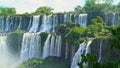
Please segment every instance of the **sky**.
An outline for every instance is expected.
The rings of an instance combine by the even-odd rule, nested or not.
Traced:
[[[0,6],[11,7],[15,7],[18,14],[24,14],[22,13],[29,12],[30,13],[35,11],[38,7],[43,6],[48,6],[53,8],[54,10],[54,12],[60,12],[69,11],[73,11],[74,10],[74,6],[75,8],[78,4],[79,5],[83,6],[85,4],[85,0],[0,0]],[[114,4],[117,4],[119,1],[120,0],[114,0]]]

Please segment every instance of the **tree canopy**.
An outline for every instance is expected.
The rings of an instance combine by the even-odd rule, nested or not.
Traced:
[[[0,15],[5,15],[3,16],[11,15],[15,15],[16,13],[16,9],[14,8],[12,8],[0,7]]]
[[[50,14],[54,12],[52,12],[53,8],[45,6],[44,6],[37,8],[37,10],[32,14]]]

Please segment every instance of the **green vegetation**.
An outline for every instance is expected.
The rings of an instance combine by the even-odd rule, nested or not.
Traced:
[[[98,17],[93,18],[91,21],[92,24],[87,26],[88,27],[83,27],[79,25],[74,23],[75,22],[69,21],[69,20],[64,23],[66,24],[60,24],[60,25],[56,27],[56,33],[62,35],[67,39],[70,44],[74,45],[78,45],[82,38],[84,39],[84,38],[89,37],[93,37],[97,38],[95,37],[105,36],[109,36],[109,32],[110,33],[108,29],[106,28],[105,27],[103,20],[100,16],[96,16]]]
[[[44,14],[48,14],[46,15],[54,13],[52,12],[53,8],[45,6],[41,6],[43,7],[39,7],[34,13],[31,14],[38,14],[36,15],[40,14],[38,15]]]
[[[112,62],[110,61],[105,62],[101,63],[98,63],[96,56],[92,54],[87,54],[86,56],[82,55],[82,62],[81,62],[77,64],[81,67],[79,68],[83,68],[83,63],[89,63],[88,67],[89,65],[89,68],[119,68],[120,66],[120,64],[117,63],[113,61]]]
[[[25,31],[20,30],[16,30],[13,32],[11,33],[19,34],[23,34]]]
[[[15,55],[18,56],[20,55],[20,51],[22,43],[23,36],[23,32],[21,30],[20,32],[16,31],[14,32],[12,32],[7,35],[7,42],[10,44],[7,44],[10,52]]]
[[[27,12],[22,15],[23,16],[27,16],[28,17],[32,15]]]
[[[46,39],[47,39],[48,33],[47,32],[44,32],[40,33],[40,38],[41,36],[40,40],[41,38],[41,43],[43,46]]]
[[[0,7],[0,16],[3,16],[14,15],[16,14],[16,9],[14,8]]]
[[[82,6],[78,6],[74,9],[75,10],[70,12],[58,13],[59,14],[75,13],[73,14],[87,13],[88,15],[88,19],[89,25],[85,27],[83,27],[69,20],[64,23],[66,24],[60,24],[60,25],[56,27],[56,32],[58,35],[62,35],[65,39],[66,40],[67,40],[70,45],[75,46],[77,46],[82,40],[82,42],[86,40],[86,39],[90,37],[95,38],[106,38],[106,37],[111,39],[112,43],[111,47],[114,49],[116,49],[120,50],[120,26],[105,26],[105,24],[103,20],[104,15],[109,14],[111,14],[118,13],[116,14],[120,15],[120,4],[119,2],[118,5],[114,5],[112,4],[113,0],[103,0],[106,2],[104,3],[99,3],[99,1],[97,0],[86,0],[86,2],[85,6],[81,7]],[[52,58],[48,58],[44,60],[41,60],[33,59],[23,62],[25,63],[21,64],[19,68],[67,68],[69,65],[70,64],[69,61],[65,61],[55,60]],[[87,56],[82,55],[82,62],[81,62],[77,64],[81,67],[79,68],[83,68],[83,63],[89,63],[89,67],[92,68],[120,68],[120,65],[117,63],[113,61],[111,61],[100,63],[97,62],[97,59],[95,55],[88,54]],[[12,52],[18,54],[18,52],[21,50],[16,48],[21,47],[22,38],[22,34],[25,32],[21,30],[17,30],[8,35],[8,39],[10,40],[6,40],[11,44],[9,44],[9,48],[11,48]],[[26,17],[33,15],[41,15],[46,14],[48,15],[53,13],[53,8],[47,7],[48,6],[44,6],[40,7],[34,12],[30,14],[26,12],[27,13],[22,14],[22,16],[28,16]],[[0,7],[0,16],[19,16],[19,14],[16,14],[16,12],[15,8],[12,8]],[[41,43],[43,46],[46,39],[47,39],[48,33],[44,32],[43,31],[40,35],[41,39]],[[120,21],[120,16],[118,17],[119,23]],[[11,40],[11,37],[15,37],[14,39],[12,38]],[[98,1],[98,3],[95,2]],[[14,40],[15,42],[12,41]]]
[[[70,63],[69,61],[64,61],[59,59],[59,58],[50,57],[48,58],[47,58],[43,60],[32,59],[24,62],[24,63],[19,66],[19,68],[70,68],[68,67]]]
[[[120,39],[120,25],[118,26],[116,26],[111,29],[112,38],[111,36],[112,40],[112,44],[111,47],[117,49],[119,49],[120,51],[120,41],[119,43]]]

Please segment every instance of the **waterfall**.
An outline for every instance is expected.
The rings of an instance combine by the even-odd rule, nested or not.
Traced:
[[[44,59],[49,56],[55,56],[60,57],[61,55],[61,42],[62,44],[61,36],[48,35],[47,40],[46,39],[45,44],[43,48],[43,59]],[[56,37],[56,38],[55,39],[55,37]],[[50,42],[50,40],[51,40],[51,41]]]
[[[4,24],[5,20],[4,22],[4,17],[0,18],[2,19],[1,23],[2,22],[1,24],[2,26],[2,32],[4,32]]]
[[[9,21],[9,17],[6,18],[6,23],[5,32],[8,32],[9,30],[9,23],[10,25]]]
[[[79,24],[82,26],[86,26],[87,24],[87,14],[80,14],[79,17]]]
[[[92,40],[88,41],[88,43],[83,42],[83,43],[80,44],[78,49],[74,56],[71,64],[71,68],[78,68],[80,67],[76,64],[79,63],[83,60],[82,59],[81,55],[83,55],[81,54],[86,55],[88,52],[89,54],[89,45],[90,45],[92,41],[90,41]]]
[[[115,23],[116,18],[115,20],[116,17],[114,16],[116,15],[114,12],[112,19],[112,25],[115,25],[116,21]]]
[[[29,31],[30,32],[37,32],[38,30],[39,20],[40,16],[39,15],[37,16],[33,16],[33,21],[32,26]]]
[[[8,45],[6,45],[10,43],[7,42],[7,34],[0,34],[0,68],[14,68],[12,67],[16,62],[17,60],[15,56],[11,54],[8,48]]]
[[[41,25],[39,30],[41,31],[39,32],[50,32],[50,31],[52,27],[52,15],[47,15],[49,16],[45,15],[42,17],[42,25]]]
[[[16,30],[20,30],[21,29],[28,32],[55,32],[55,27],[62,23],[67,22],[65,21],[70,20],[76,23],[76,24],[80,24],[82,26],[86,26],[87,24],[87,14],[81,14],[77,15],[69,14],[54,14],[50,15],[41,15],[41,16],[39,15],[27,17],[21,16],[14,16],[16,17],[8,16],[1,16],[0,19],[0,24],[2,32],[11,32]],[[116,14],[115,17],[116,19]]]
[[[22,22],[22,17],[19,17],[20,21],[19,22],[19,27],[18,25],[17,30],[21,30],[20,29]]]
[[[31,26],[32,26],[32,17],[30,17],[29,25],[28,26],[27,31],[29,31]]]
[[[51,38],[50,51],[50,56],[54,56],[54,52],[52,52],[56,49],[54,49],[55,45],[55,36],[53,34]]]
[[[48,55],[49,57],[49,47],[51,34],[49,34],[45,42],[43,49],[43,54],[42,58],[45,59]]]
[[[55,28],[58,24],[59,23],[58,20],[58,16],[57,15],[53,15],[53,19],[52,28],[52,32],[55,32]]]
[[[7,60],[9,60],[8,57],[9,57],[8,54],[9,54],[8,51],[9,53],[7,46],[7,41],[6,43],[7,37],[8,36],[0,36],[0,68],[8,68],[10,61]]]
[[[54,56],[60,57],[61,55],[61,47],[62,41],[61,36],[58,36],[57,34],[56,41],[56,49],[55,47],[56,51],[56,55]]]
[[[68,59],[68,42],[66,40],[66,47],[65,51],[66,49],[65,54],[65,59]]]
[[[21,59],[24,60],[30,59],[33,58],[37,58],[37,59],[41,58],[41,50],[40,37],[38,32],[38,34],[36,33],[24,33],[22,42],[21,55]]]
[[[10,25],[8,26],[10,26],[9,30],[12,31],[13,29],[13,24],[14,18],[12,17],[10,17]]]
[[[107,26],[118,25],[119,23],[119,14],[114,13],[112,14],[105,14],[105,23]]]
[[[72,14],[65,14],[64,17],[64,24],[67,20],[71,20],[72,22]]]
[[[100,62],[102,57],[102,50],[103,40],[101,40],[100,43],[99,55],[98,62]]]

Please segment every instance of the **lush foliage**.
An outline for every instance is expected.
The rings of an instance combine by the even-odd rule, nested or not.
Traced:
[[[56,58],[56,61],[55,59],[54,61],[55,58],[49,57],[51,58],[47,58],[43,60],[32,59],[24,62],[24,63],[19,66],[19,68],[68,68],[69,62],[70,61],[61,61]]]
[[[105,27],[103,20],[100,16],[96,16],[98,17],[93,18],[91,21],[92,24],[87,26],[88,27],[83,27],[79,25],[74,23],[75,22],[69,21],[69,20],[64,23],[66,24],[60,24],[60,25],[56,27],[56,33],[62,35],[67,38],[67,39],[69,42],[70,43],[73,45],[74,45],[78,44],[81,38],[90,37],[106,36],[108,35],[107,30]]]
[[[120,26],[116,26],[111,29],[112,39],[112,48],[116,48],[120,50]]]
[[[14,33],[18,34],[22,34],[26,31],[18,30],[13,31],[15,32],[11,32]]]
[[[39,7],[33,14],[49,14],[54,13],[52,12],[53,8],[45,6],[41,6],[43,7]]]
[[[101,63],[98,63],[96,56],[92,54],[87,54],[86,56],[82,55],[82,62],[81,62],[77,64],[81,67],[79,68],[83,68],[83,64],[85,63],[89,63],[88,67],[89,65],[89,68],[119,68],[119,64],[115,63],[117,62],[111,61],[113,62],[109,61]]]
[[[87,28],[85,27],[75,27],[73,28],[67,33],[65,37],[66,37],[70,44],[74,45],[78,45],[80,41],[79,39],[83,37],[84,37],[85,32]]]
[[[47,39],[48,33],[47,32],[44,32],[40,33],[40,38],[41,36],[40,40],[41,38],[41,43],[43,46],[46,39]]]
[[[16,9],[14,8],[12,8],[0,7],[0,16],[4,16],[11,15],[15,15],[16,13]]]

